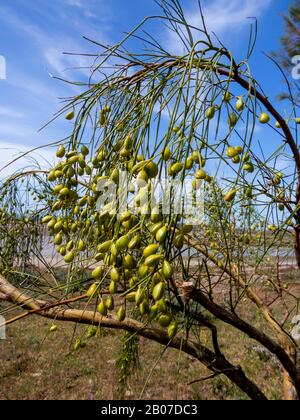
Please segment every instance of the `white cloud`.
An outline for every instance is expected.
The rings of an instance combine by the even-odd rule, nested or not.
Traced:
[[[55,160],[55,155],[54,151],[48,148],[43,148],[35,151],[31,153],[33,146],[26,146],[23,144],[16,143],[16,144],[0,140],[0,180],[6,178],[16,172],[24,169],[22,168],[26,168],[26,170],[35,169],[39,168],[43,170],[48,170],[50,166],[54,164]],[[26,156],[22,155],[26,154]]]
[[[261,0],[243,0],[242,2],[239,0],[215,0],[208,3],[210,4],[204,7],[205,20],[209,31],[214,31],[219,35],[224,33],[226,31],[233,32],[240,29],[242,27],[249,24],[249,20],[246,18],[253,17],[259,18],[271,4],[272,0],[266,0],[262,2]],[[195,26],[199,25],[200,19],[195,16],[195,14],[190,16],[192,22]]]
[[[11,108],[2,106],[0,104],[0,116],[3,117],[14,118],[19,119],[23,117],[24,115],[24,114],[15,110]]]
[[[69,73],[74,70],[82,74],[86,77],[89,77],[91,74],[90,68],[91,64],[91,60],[79,55],[63,55],[60,48],[52,46],[44,50],[44,55],[47,62],[51,68],[51,70],[62,77],[66,72]],[[80,51],[81,49],[73,43],[72,48],[73,51]]]
[[[235,33],[241,29],[249,24],[249,18],[255,17],[258,18],[267,10],[273,0],[266,0],[263,2],[260,0],[243,0],[242,2],[239,0],[206,0],[203,4],[203,12],[207,29],[209,33],[214,32],[220,37],[237,34]],[[197,28],[202,28],[202,23],[199,9],[195,5],[195,1],[192,6],[185,7],[185,11],[187,22]],[[183,48],[178,35],[171,31],[168,32],[168,42],[169,50],[173,53],[182,53]],[[194,30],[194,34],[198,39],[200,32]]]
[[[81,7],[79,8],[84,7],[84,2],[85,4],[84,0],[66,0],[66,4],[71,5],[69,6]]]
[[[0,122],[0,135],[2,136],[6,136],[24,138],[29,138],[36,134],[32,128],[17,124],[14,122],[10,122],[2,120]]]

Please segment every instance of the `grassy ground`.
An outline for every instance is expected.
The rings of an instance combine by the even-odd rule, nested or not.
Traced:
[[[107,400],[118,399],[182,399],[199,400],[246,399],[245,395],[222,375],[212,379],[187,385],[192,381],[209,376],[210,372],[196,360],[187,355],[140,338],[140,367],[137,372],[132,372],[123,392],[117,387],[118,377],[117,362],[120,352],[123,333],[118,331],[98,331],[97,336],[91,339],[85,339],[86,347],[77,351],[73,350],[74,341],[79,337],[85,337],[88,327],[58,322],[59,329],[51,334],[48,329],[53,322],[33,315],[9,326],[7,330],[7,340],[0,340],[0,399],[103,399]],[[282,399],[282,376],[279,366],[274,358],[265,353],[261,353],[258,344],[220,321],[218,325],[220,345],[223,352],[233,364],[242,366],[245,372],[265,393],[269,399]],[[288,283],[290,291],[299,297],[298,271],[287,267],[282,274],[282,282]],[[265,328],[253,307],[245,303],[241,315],[258,328]],[[272,289],[262,281],[264,300],[270,303],[274,301]],[[203,329],[200,338],[202,343],[209,347],[211,341],[209,332]],[[271,306],[276,314],[282,317],[282,308],[277,301]]]
[[[73,351],[71,345],[74,333],[76,337],[86,334],[86,326],[77,326],[75,332],[73,324],[59,323],[59,329],[54,333],[49,333],[50,321],[37,317],[32,317],[9,326],[7,340],[0,341],[0,399],[135,399],[141,397],[145,399],[189,399],[193,400],[218,399],[246,399],[243,394],[223,376],[191,385],[186,383],[209,375],[209,371],[193,358],[172,349],[165,350],[163,346],[141,339],[140,344],[140,363],[142,367],[129,380],[123,395],[118,392],[116,385],[118,379],[116,365],[120,348],[121,332],[109,331],[102,332],[96,337],[87,341],[86,347],[77,352]],[[282,399],[282,388],[279,368],[274,360],[263,355],[259,356],[253,348],[254,343],[239,334],[231,328],[223,325],[221,329],[221,344],[233,363],[241,364],[249,375],[262,387],[270,399]],[[203,342],[209,342],[207,332],[203,331],[201,338]]]

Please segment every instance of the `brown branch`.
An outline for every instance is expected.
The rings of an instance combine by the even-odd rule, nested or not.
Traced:
[[[198,303],[219,319],[228,324],[233,326],[261,344],[273,354],[276,355],[284,368],[289,374],[300,397],[300,379],[296,367],[284,349],[264,333],[258,330],[236,315],[210,300],[204,293],[192,286],[189,286],[184,289],[187,297]]]
[[[296,346],[294,342],[291,338],[274,317],[271,311],[265,304],[258,295],[254,292],[240,273],[239,273],[238,269],[234,263],[227,264],[222,262],[214,255],[208,251],[206,247],[200,244],[198,240],[196,240],[189,235],[185,235],[186,242],[193,248],[199,251],[218,267],[220,268],[234,280],[236,284],[240,286],[245,292],[248,297],[258,308],[261,312],[263,316],[268,323],[279,338],[281,342],[295,348]]]
[[[0,292],[5,294],[18,305],[35,310],[39,308],[37,314],[46,318],[54,319],[60,321],[66,321],[89,325],[98,325],[105,328],[124,330],[130,332],[159,343],[182,351],[194,357],[198,360],[214,373],[223,371],[225,375],[253,400],[266,400],[267,398],[254,382],[248,379],[242,369],[233,365],[222,356],[217,355],[199,343],[184,339],[183,337],[176,337],[172,340],[170,340],[166,331],[155,328],[150,328],[139,322],[131,319],[126,319],[123,323],[113,319],[104,318],[98,313],[83,310],[73,309],[64,309],[57,307],[48,309],[40,308],[36,301],[22,293],[8,282],[7,280],[0,275]]]

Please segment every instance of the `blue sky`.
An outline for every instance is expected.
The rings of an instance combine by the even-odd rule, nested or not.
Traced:
[[[89,74],[85,67],[90,63],[81,57],[63,55],[62,52],[97,53],[97,48],[83,39],[82,35],[106,43],[115,43],[130,29],[145,16],[159,13],[158,6],[151,0],[109,0],[52,0],[51,2],[43,0],[0,0],[0,22],[2,35],[0,39],[0,55],[5,57],[7,68],[7,79],[0,82],[0,168],[19,152],[58,140],[66,136],[71,128],[64,120],[57,121],[38,134],[38,129],[46,123],[60,107],[60,99],[77,93],[73,87],[51,78],[50,74],[72,80],[85,80]],[[263,54],[279,48],[279,38],[283,31],[282,15],[286,13],[290,0],[203,0],[204,11],[209,29],[215,31],[222,40],[240,59],[244,58],[249,34],[249,21],[246,17],[255,16],[259,19],[259,35],[255,53],[251,62],[257,79],[263,84],[270,98],[274,98],[282,89],[282,76],[274,71],[273,64],[266,59]],[[177,44],[163,25],[156,25],[154,29],[157,37],[172,51],[177,49]],[[199,23],[199,16],[195,14],[196,0],[181,0],[187,15],[195,26]],[[46,150],[40,153],[39,159],[45,158],[51,160],[51,151]],[[282,110],[284,105],[279,103],[278,107]],[[140,48],[133,43],[133,47]]]

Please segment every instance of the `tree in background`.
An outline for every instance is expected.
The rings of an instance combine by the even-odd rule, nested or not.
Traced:
[[[196,28],[187,22],[178,0],[162,1],[162,19],[174,32],[186,52],[181,56],[173,55],[146,30],[140,31],[154,18],[147,18],[115,46],[95,45],[103,51],[95,56],[89,83],[79,85],[83,92],[66,101],[57,118],[66,115],[72,129],[70,136],[58,143],[56,154],[58,161],[48,172],[37,168],[20,170],[3,183],[1,191],[0,232],[0,297],[6,304],[0,313],[6,316],[8,325],[25,317],[37,315],[52,319],[51,332],[58,333],[56,321],[66,321],[88,325],[86,334],[74,338],[73,351],[88,351],[87,340],[96,336],[100,327],[124,330],[126,335],[122,343],[123,356],[118,363],[123,384],[138,358],[138,335],[188,354],[207,367],[211,379],[223,374],[249,398],[263,400],[271,397],[265,384],[258,384],[256,372],[248,372],[240,351],[230,361],[228,337],[221,332],[224,323],[257,343],[262,351],[276,358],[283,373],[286,399],[300,398],[300,382],[298,334],[293,321],[299,310],[299,284],[283,284],[279,264],[291,264],[291,251],[300,270],[300,155],[297,141],[298,119],[283,117],[264,94],[247,62],[253,52],[255,35],[252,30],[244,62],[237,63],[230,51],[207,33],[201,7],[202,28]],[[168,212],[153,190],[162,178],[181,186],[191,179],[191,202],[202,205],[202,218],[192,227],[189,217],[178,205],[182,198],[172,194]],[[264,127],[274,140],[267,147],[259,141],[257,127]],[[127,43],[133,38],[143,40],[143,50],[133,53]],[[120,198],[124,193],[130,208],[122,209]],[[108,192],[112,186],[118,193],[116,202]],[[56,262],[49,260],[48,254],[52,246]],[[271,257],[275,254],[281,257],[276,266]],[[64,276],[58,276],[57,267],[64,268]],[[17,316],[13,313],[18,306],[22,311]],[[196,195],[202,191],[202,202]],[[128,174],[124,184],[122,173]]]
[[[291,89],[298,100],[300,95],[299,85],[300,71],[297,72],[298,79],[293,78],[293,71],[296,65],[300,63],[300,58],[296,60],[295,57],[300,57],[300,0],[294,0],[289,8],[288,15],[284,16],[285,28],[285,35],[281,37],[282,50],[274,55],[279,64],[286,74],[291,83],[290,90],[280,95],[280,99],[292,99],[291,94]]]

